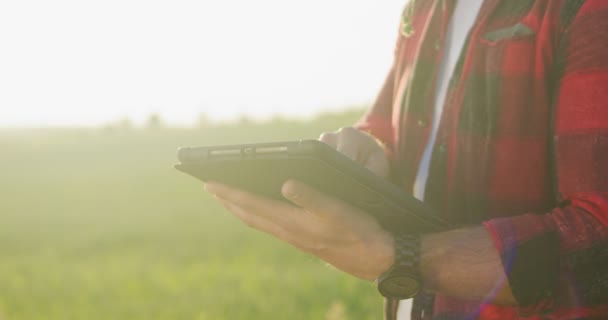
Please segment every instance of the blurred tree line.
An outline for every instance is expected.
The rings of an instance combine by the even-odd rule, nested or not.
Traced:
[[[204,112],[200,113],[194,126],[171,126],[163,119],[161,114],[157,113],[151,113],[146,119],[142,126],[135,125],[133,121],[126,117],[103,126],[104,131],[125,131],[138,130],[159,131],[169,129],[180,129],[203,130],[213,128],[228,126],[232,127],[235,126],[241,127],[254,126],[284,126],[292,124],[304,124],[308,123],[320,125],[326,124],[341,123],[345,125],[353,123],[364,115],[366,107],[353,107],[338,111],[329,111],[320,113],[311,118],[304,118],[276,116],[266,120],[255,120],[245,115],[243,115],[234,120],[228,121],[214,121]]]

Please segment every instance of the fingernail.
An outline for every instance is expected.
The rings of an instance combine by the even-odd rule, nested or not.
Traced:
[[[204,188],[204,190],[210,193],[216,193],[214,192],[215,190],[215,185],[214,185],[211,183],[205,183]]]
[[[286,197],[288,199],[295,199],[297,198],[297,194],[290,192],[286,192],[285,194],[284,192],[284,197]]]
[[[294,181],[292,180],[287,180],[282,186],[281,192],[285,198],[291,199],[295,197],[296,196],[293,189],[294,187]]]

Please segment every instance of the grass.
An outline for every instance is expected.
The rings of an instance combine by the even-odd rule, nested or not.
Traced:
[[[319,261],[265,235],[252,231],[226,213],[203,191],[201,183],[172,169],[178,146],[315,138],[321,132],[352,123],[355,114],[312,122],[277,122],[270,124],[227,125],[203,130],[122,130],[76,129],[2,130],[0,136],[1,155],[0,202],[0,320],[41,319],[374,319],[381,318],[381,300],[372,285],[336,271]]]

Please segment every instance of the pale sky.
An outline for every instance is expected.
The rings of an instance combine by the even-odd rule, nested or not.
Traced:
[[[203,111],[213,119],[229,119],[245,114],[255,118],[263,118],[278,114],[292,116],[310,116],[320,111],[367,104],[373,101],[390,66],[401,10],[407,0],[311,0],[303,1],[281,0],[201,0],[197,1],[111,0],[97,1],[75,0],[36,1],[30,0],[0,0],[0,126],[99,125],[127,117],[140,124],[151,112],[159,113],[171,125],[192,125]]]

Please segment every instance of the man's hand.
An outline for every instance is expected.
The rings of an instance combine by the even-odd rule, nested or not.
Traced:
[[[328,144],[358,163],[364,166],[377,175],[386,178],[389,173],[389,162],[383,145],[372,136],[364,132],[351,127],[345,127],[337,131],[324,133],[320,136],[319,140]]]
[[[314,255],[343,271],[366,280],[374,280],[391,267],[394,260],[394,244],[392,236],[381,228],[372,216],[339,200],[326,195],[300,182],[290,180],[283,185],[282,194],[294,204],[266,198],[214,182],[206,183],[206,189],[217,197],[227,209],[249,226],[269,234],[296,247],[303,251]],[[420,264],[425,288],[464,300],[475,301],[490,301],[494,303],[512,305],[516,304],[505,276],[500,257],[484,227],[471,227],[427,235],[422,238]]]
[[[382,229],[371,216],[335,198],[326,195],[298,181],[290,180],[283,185],[282,193],[292,204],[266,198],[214,182],[206,183],[206,190],[216,196],[227,209],[249,226],[269,234],[298,248],[303,251],[314,255],[343,271],[366,280],[375,280],[380,274],[389,269],[393,262],[393,237]]]

